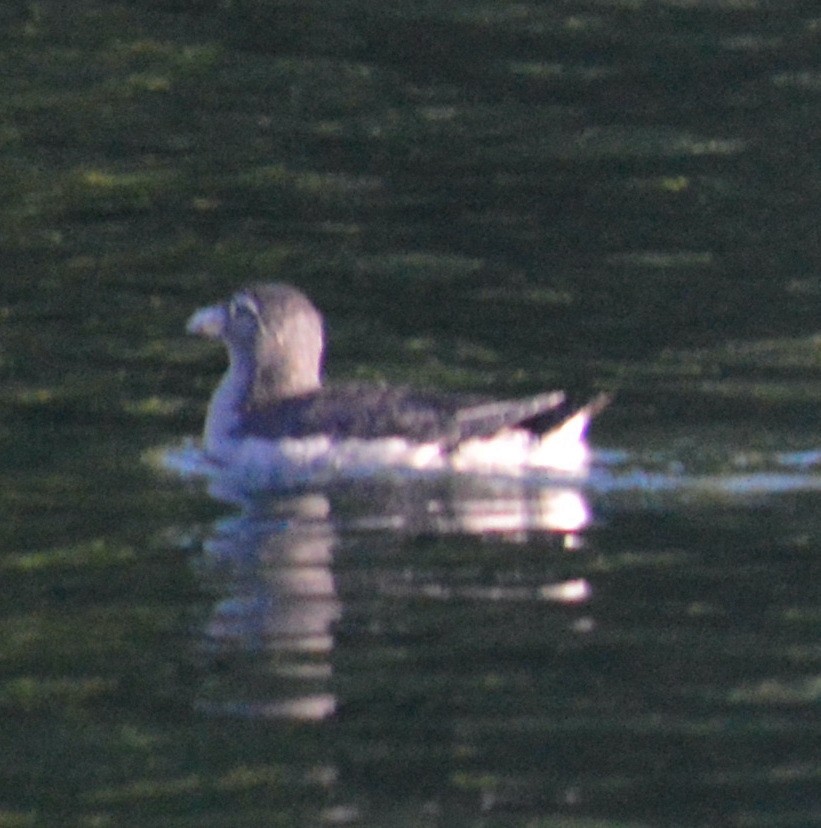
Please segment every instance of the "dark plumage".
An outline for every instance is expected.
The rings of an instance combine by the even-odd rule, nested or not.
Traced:
[[[504,428],[518,426],[540,434],[548,429],[568,414],[562,393],[545,394],[525,399],[499,403],[488,403],[475,398],[421,392],[406,388],[343,385],[247,407],[241,430],[251,436],[279,439],[287,437],[302,438],[317,434],[327,434],[340,438],[375,438],[401,436],[417,442],[439,441],[448,449],[469,438],[491,436]]]

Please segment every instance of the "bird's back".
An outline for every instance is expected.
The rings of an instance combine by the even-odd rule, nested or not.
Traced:
[[[414,442],[439,442],[451,447],[466,439],[491,436],[507,428],[520,427],[538,435],[557,425],[571,413],[561,392],[553,392],[510,401],[488,401],[481,397],[418,391],[412,389],[357,385],[340,385],[248,408],[241,417],[241,436],[274,440],[322,435],[335,439],[377,439],[389,437],[401,437]]]

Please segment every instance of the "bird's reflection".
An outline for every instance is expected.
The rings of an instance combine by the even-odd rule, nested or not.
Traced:
[[[386,546],[420,535],[491,536],[519,542],[538,532],[566,548],[575,548],[591,518],[583,492],[571,486],[528,486],[524,481],[458,480],[387,484],[370,481],[323,491],[246,500],[241,514],[214,524],[196,561],[205,588],[214,595],[214,604],[202,635],[206,671],[197,707],[208,714],[290,718],[306,720],[326,718],[337,709],[333,675],[335,628],[345,609],[334,574],[334,551],[344,541],[348,547],[364,536]],[[576,603],[588,599],[589,586],[574,578],[566,582],[533,584],[528,592],[518,585],[509,595],[501,589],[462,584],[454,592],[476,600],[508,597]],[[431,584],[416,582],[404,566],[401,572],[382,571],[375,587],[385,596],[407,595],[417,589],[429,596]],[[441,595],[455,594],[450,585],[442,584]]]
[[[330,654],[333,646],[332,625],[341,612],[330,565],[335,536],[328,518],[329,504],[323,496],[308,495],[277,500],[249,510],[241,516],[219,522],[204,544],[200,561],[203,578],[219,596],[204,631],[204,648],[214,667],[199,706],[206,711],[255,716],[286,716],[300,718],[321,718],[334,711],[334,698],[324,690],[330,675]]]

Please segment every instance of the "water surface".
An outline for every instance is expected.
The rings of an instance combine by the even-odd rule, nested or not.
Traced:
[[[2,596],[0,603],[0,825],[681,825],[804,826],[821,822],[818,798],[819,305],[818,14],[813,4],[724,2],[408,3],[394,10],[371,3],[83,3],[71,12],[48,0],[0,11],[0,471]],[[287,279],[309,292],[328,317],[331,377],[393,381],[502,396],[563,387],[579,397],[609,389],[617,399],[591,431],[596,457],[588,480],[374,481],[227,504],[161,468],[156,457],[198,435],[207,399],[223,367],[221,354],[182,335],[189,312],[255,279]]]

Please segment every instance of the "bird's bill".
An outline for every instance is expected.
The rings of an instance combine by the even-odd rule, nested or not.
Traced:
[[[221,305],[199,308],[189,319],[185,328],[188,333],[212,339],[219,339],[224,334],[227,318],[226,309]]]

